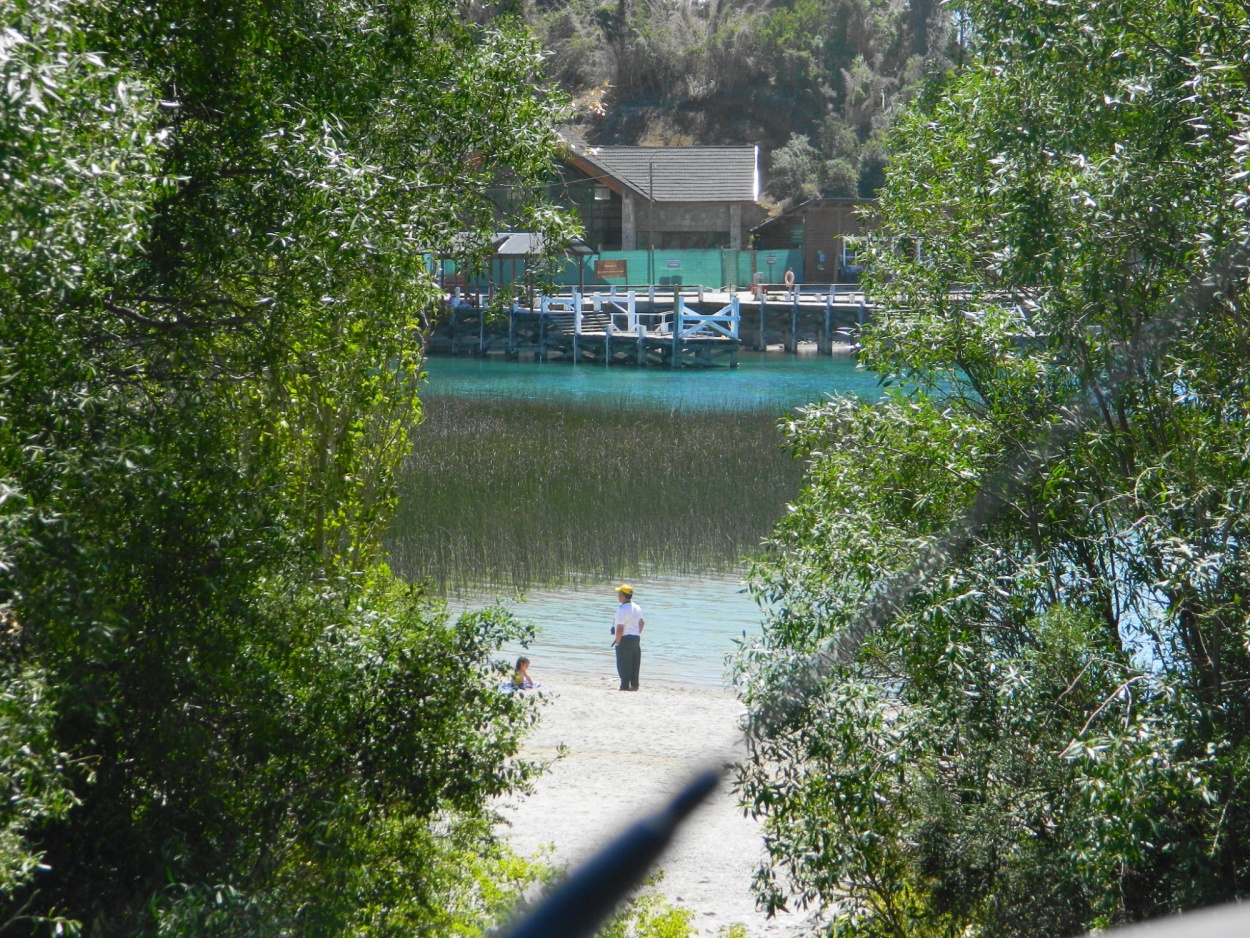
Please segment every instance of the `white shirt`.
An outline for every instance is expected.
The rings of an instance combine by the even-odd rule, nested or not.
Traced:
[[[614,626],[624,626],[622,635],[640,635],[642,628],[642,608],[637,604],[631,601],[620,605],[616,613]]]

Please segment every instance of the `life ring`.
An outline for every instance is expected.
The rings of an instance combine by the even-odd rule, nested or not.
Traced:
[[[795,277],[792,269],[787,269],[787,270],[784,276],[784,282],[787,289],[792,289],[795,282]]]

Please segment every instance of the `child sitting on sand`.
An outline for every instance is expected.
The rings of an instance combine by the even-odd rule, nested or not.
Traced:
[[[522,656],[517,659],[515,672],[511,680],[511,684],[512,688],[518,690],[531,689],[537,686],[528,671],[530,661],[526,656]]]

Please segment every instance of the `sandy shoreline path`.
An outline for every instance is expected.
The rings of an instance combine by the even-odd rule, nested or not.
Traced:
[[[526,758],[551,760],[563,744],[568,752],[539,779],[533,796],[504,798],[496,805],[508,823],[501,831],[514,850],[529,855],[544,845],[553,845],[556,864],[576,864],[631,822],[676,792],[698,768],[735,760],[744,752],[738,722],[745,709],[728,690],[646,682],[645,657],[642,686],[638,693],[619,693],[615,675],[569,676],[548,670],[539,675],[543,692],[552,698],[522,753]],[[751,936],[785,938],[799,933],[803,915],[785,915],[771,920],[756,910],[749,886],[763,852],[758,823],[744,816],[727,790],[715,792],[687,824],[660,863],[665,874],[659,888],[671,903],[693,910],[699,936],[714,936],[735,922],[744,925]]]

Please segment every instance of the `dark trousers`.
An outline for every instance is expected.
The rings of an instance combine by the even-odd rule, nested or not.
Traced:
[[[620,642],[616,646],[616,666],[621,683],[619,687],[623,690],[637,689],[639,685],[639,674],[641,657],[640,636],[634,635],[627,635],[622,637]]]

